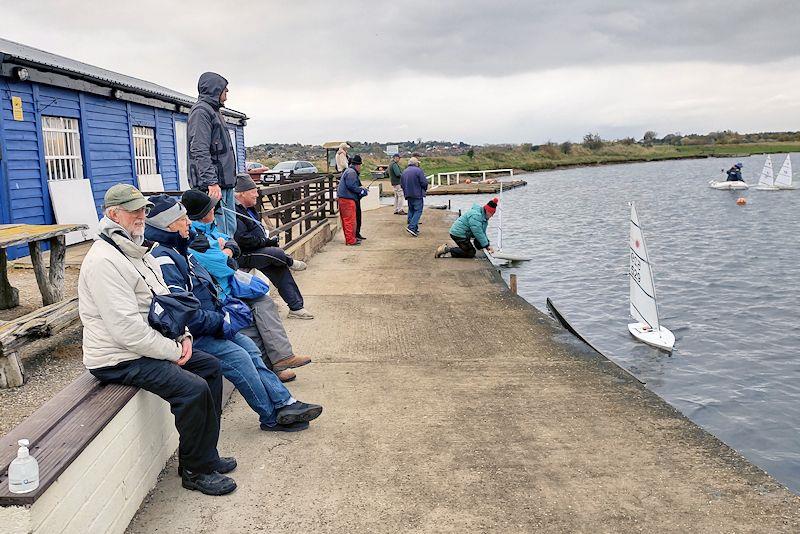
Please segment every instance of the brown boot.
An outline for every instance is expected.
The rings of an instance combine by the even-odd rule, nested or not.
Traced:
[[[296,376],[295,372],[288,369],[284,369],[275,373],[278,378],[283,382],[289,382],[295,380]]]
[[[291,357],[278,362],[274,364],[273,369],[275,372],[287,369],[300,367],[311,363],[311,358],[306,356],[291,355]]]

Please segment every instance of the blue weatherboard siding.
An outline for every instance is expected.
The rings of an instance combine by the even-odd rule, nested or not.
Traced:
[[[84,177],[90,180],[97,214],[101,216],[103,198],[108,188],[117,183],[137,184],[132,145],[132,126],[144,126],[155,128],[157,163],[166,190],[178,190],[179,184],[174,122],[187,120],[187,114],[112,99],[88,93],[28,82],[13,82],[0,76],[0,223],[55,224],[48,190],[41,121],[41,116],[55,116],[79,119]],[[236,134],[237,170],[245,171],[245,149],[243,126],[228,125]],[[12,95],[23,99],[23,121],[14,121],[11,102]],[[29,254],[26,246],[9,248],[9,257],[14,258]]]
[[[135,185],[131,152],[131,138],[126,103],[88,94],[84,97],[87,131],[81,131],[82,141],[86,146],[91,163],[92,175],[90,179],[96,208],[99,216],[101,214],[104,195],[108,188],[118,183],[125,183]]]

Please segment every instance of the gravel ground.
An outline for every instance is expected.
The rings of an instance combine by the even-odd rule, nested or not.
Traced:
[[[0,389],[0,435],[4,434],[18,424],[78,376],[85,370],[82,363],[82,328],[79,323],[55,336],[30,344],[22,353],[23,363],[29,379],[21,388]],[[9,310],[0,310],[0,321],[14,319],[30,312],[42,306],[41,295],[37,286],[33,269],[9,269],[9,277],[10,283],[20,291],[20,306]],[[65,275],[65,296],[70,297],[76,295],[79,270],[75,269],[67,269]]]

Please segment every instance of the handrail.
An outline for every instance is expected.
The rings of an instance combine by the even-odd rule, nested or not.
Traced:
[[[277,236],[284,247],[290,246],[312,232],[326,221],[327,217],[336,215],[338,211],[335,192],[339,182],[333,174],[321,174],[308,179],[297,179],[297,176],[288,178],[275,185],[262,185],[258,186],[259,194],[258,209],[260,217],[264,220],[273,220],[272,227],[269,232],[271,236]]]
[[[461,175],[482,174],[482,181],[486,180],[488,174],[508,173],[509,176],[513,178],[514,174],[514,169],[491,169],[489,170],[463,171],[455,171],[442,173],[438,173],[433,181],[430,181],[431,184],[442,185],[442,179],[446,177],[447,185],[451,185],[451,176],[455,175],[455,183],[459,185]]]

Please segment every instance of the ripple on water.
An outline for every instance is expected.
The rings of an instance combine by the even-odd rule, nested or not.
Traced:
[[[534,259],[504,272],[518,273],[520,294],[540,309],[545,309],[545,298],[552,297],[566,317],[605,354],[646,382],[648,387],[796,492],[800,491],[800,328],[800,273],[797,256],[800,191],[768,193],[751,190],[736,194],[711,190],[706,182],[719,176],[719,169],[734,164],[733,160],[705,159],[572,169],[524,176],[529,185],[504,194],[504,243],[507,249],[527,250]],[[654,268],[662,322],[676,334],[676,349],[671,357],[633,340],[627,331],[628,313],[627,246],[629,201],[636,201]],[[452,196],[452,209],[467,209],[474,203],[485,203],[491,196]],[[756,182],[764,157],[744,158],[747,182]],[[749,200],[745,207],[734,204],[740,194]],[[494,235],[495,218],[490,223],[490,236]],[[782,162],[783,155],[772,158]]]

